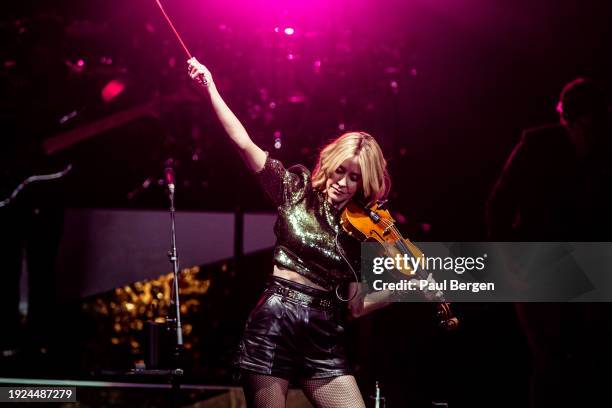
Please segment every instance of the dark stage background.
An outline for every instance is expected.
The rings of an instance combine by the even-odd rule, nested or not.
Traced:
[[[612,70],[611,35],[612,5],[605,1],[450,0],[224,1],[167,0],[164,5],[195,56],[210,68],[220,91],[257,144],[287,165],[301,162],[311,168],[322,144],[348,130],[365,130],[378,138],[389,162],[393,185],[390,205],[403,233],[414,241],[476,241],[485,239],[484,206],[488,195],[522,129],[559,120],[555,109],[562,86],[577,76],[591,76],[609,90]],[[208,105],[187,77],[186,58],[152,0],[4,2],[0,24],[0,67],[3,167],[21,172],[74,165],[72,172],[59,185],[61,202],[65,208],[159,210],[166,207],[166,197],[158,182],[167,163],[173,162],[177,173],[177,210],[245,213],[274,211],[224,136]],[[530,362],[529,351],[510,304],[456,305],[463,320],[460,332],[442,335],[431,326],[425,306],[394,305],[353,326],[355,359],[364,395],[371,393],[375,379],[383,383],[390,406],[424,406],[433,399],[450,400],[452,406],[526,406]],[[257,298],[257,290],[234,301],[206,299],[200,328],[206,349],[194,367],[194,382],[229,383],[232,375],[218,367],[227,363],[247,313]],[[269,250],[230,264],[236,273],[222,284],[232,293],[249,293],[250,288],[261,287],[269,270]],[[63,144],[50,160],[37,160],[36,145],[72,130],[84,137],[80,142]],[[86,377],[104,365],[91,352],[66,358],[76,361],[61,375]],[[229,327],[216,323],[226,314],[232,315]],[[87,126],[102,120],[107,128],[94,130]],[[127,354],[121,364],[129,364],[134,356]]]

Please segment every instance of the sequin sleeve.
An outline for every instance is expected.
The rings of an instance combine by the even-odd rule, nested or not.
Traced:
[[[308,186],[310,181],[310,172],[304,165],[295,165],[286,170],[281,162],[270,157],[269,153],[266,152],[267,156],[263,169],[256,173],[255,176],[259,183],[276,206],[285,205],[297,202],[304,197],[305,190]]]

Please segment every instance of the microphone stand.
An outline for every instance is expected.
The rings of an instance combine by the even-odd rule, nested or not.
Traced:
[[[176,246],[174,193],[175,191],[175,180],[174,171],[171,167],[167,167],[164,171],[164,176],[168,190],[170,205],[171,237],[171,247],[168,253],[169,260],[173,266],[173,282],[169,313],[166,317],[166,323],[169,331],[173,331],[174,343],[173,357],[170,366],[175,368],[166,369],[154,367],[146,368],[139,368],[130,370],[128,374],[159,376],[169,376],[171,384],[172,394],[172,406],[177,408],[180,407],[180,378],[184,375],[184,370],[180,367],[183,348],[183,337],[180,310],[179,283],[179,263]]]
[[[174,192],[174,184],[169,184],[168,187],[169,192],[170,208],[171,230],[171,248],[168,253],[169,260],[173,266],[173,283],[171,305],[171,312],[173,311],[172,317],[168,316],[166,317],[166,321],[172,325],[175,330],[175,357],[177,357],[183,347],[182,326],[180,312],[179,283],[178,285],[179,273],[179,265],[176,244],[175,221]]]
[[[166,168],[164,172],[168,188],[170,207],[171,241],[171,247],[168,253],[169,260],[173,267],[173,286],[169,314],[166,318],[166,322],[168,323],[170,330],[174,330],[174,340],[175,338],[173,362],[176,369],[172,370],[171,374],[174,405],[178,407],[180,387],[179,377],[183,375],[183,371],[180,367],[180,362],[183,349],[183,336],[180,309],[179,282],[179,262],[176,245],[175,212],[174,194],[175,190],[175,177],[173,168]]]

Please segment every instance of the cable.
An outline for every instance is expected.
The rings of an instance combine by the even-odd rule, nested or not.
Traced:
[[[335,245],[344,261],[346,262],[353,274],[355,278],[355,283],[359,284],[359,279],[354,269],[351,264],[347,259],[344,252],[343,248],[339,245],[338,238],[340,229],[339,228],[336,230],[335,241]],[[353,300],[359,291],[359,287],[354,293],[353,296],[348,299],[344,299],[338,294],[338,289],[340,285],[336,285],[335,290],[335,294],[338,299],[343,302],[349,302]]]
[[[71,171],[73,165],[69,164],[65,169],[59,172],[50,174],[40,175],[34,175],[29,177],[17,186],[10,196],[4,200],[0,202],[0,208],[4,207],[11,203],[18,195],[24,187],[25,188],[28,184],[35,182],[55,180],[64,177],[67,173]]]

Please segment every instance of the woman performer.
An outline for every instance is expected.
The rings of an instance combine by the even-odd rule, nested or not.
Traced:
[[[210,98],[215,113],[246,164],[277,207],[278,217],[275,227],[277,241],[274,253],[274,270],[267,287],[248,319],[236,361],[241,371],[247,403],[251,407],[284,407],[290,380],[298,380],[309,400],[317,407],[366,407],[349,367],[344,347],[345,310],[338,288],[348,282],[348,310],[352,317],[358,317],[389,304],[389,301],[376,301],[360,292],[355,268],[347,258],[345,248],[358,242],[343,231],[339,224],[340,211],[356,195],[370,203],[388,195],[390,184],[386,162],[380,147],[372,136],[363,132],[348,132],[323,148],[313,173],[300,164],[286,170],[282,163],[272,158],[252,141],[245,129],[220,96],[209,70],[193,57],[188,62],[189,76],[200,84]]]

